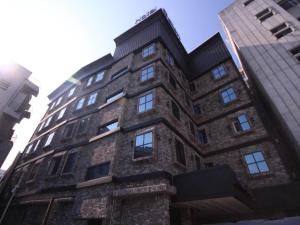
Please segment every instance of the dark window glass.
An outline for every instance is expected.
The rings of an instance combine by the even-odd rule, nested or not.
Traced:
[[[266,9],[265,9],[257,14],[256,15],[257,19],[261,21],[259,22],[262,22],[271,17],[272,15],[273,17],[273,12],[268,8]]]
[[[194,113],[198,115],[202,114],[201,113],[201,108],[200,104],[194,104],[193,107]]]
[[[126,68],[128,67],[124,68],[120,71],[112,75],[111,79],[115,79],[127,73],[128,72],[128,68]]]
[[[112,122],[103,126],[99,127],[98,130],[97,134],[100,135],[98,134],[102,134],[108,132],[117,128],[118,128],[118,121],[113,121],[115,122]]]
[[[201,161],[199,156],[195,155],[195,157],[196,169],[199,170],[201,169]]]
[[[83,118],[85,119],[81,119],[78,126],[77,133],[77,134],[81,134],[86,132],[88,126],[89,118]]]
[[[208,139],[207,137],[206,130],[204,129],[199,129],[197,133],[198,135],[198,140],[200,144],[204,144],[208,143]]]
[[[180,120],[180,111],[178,106],[172,101],[172,112],[175,117],[179,120]]]
[[[151,132],[147,132],[136,136],[135,143],[135,145],[134,158],[138,158],[143,157],[150,156],[152,155],[153,147],[153,139],[152,130]]]
[[[41,163],[37,163],[32,165],[28,176],[28,180],[33,180],[37,174],[40,164]]]
[[[244,6],[246,6],[253,2],[255,0],[248,0],[244,2]]]
[[[206,162],[208,163],[204,163],[205,168],[213,168],[214,166],[213,162]]]
[[[110,164],[110,162],[109,162],[94,166],[88,168],[86,176],[86,180],[89,180],[98,178],[108,176],[109,172]]]
[[[59,157],[55,157],[51,160],[49,168],[48,173],[49,176],[53,176],[57,174],[58,172],[59,167],[62,159],[62,156],[57,156]]]
[[[300,61],[300,45],[290,50],[291,54],[298,60],[299,63]]]
[[[286,23],[282,23],[284,24],[281,24],[277,26],[272,29],[271,30],[272,34],[278,39],[292,32],[292,30]]]
[[[237,99],[237,97],[233,88],[229,88],[225,90],[221,93],[221,94],[223,101],[224,104],[226,104],[236,99]]]
[[[241,115],[233,119],[233,124],[236,131],[239,132],[246,131],[251,129],[251,127],[246,115],[244,114]]]
[[[65,137],[63,138],[71,138],[73,134],[73,131],[75,127],[75,123],[70,123],[72,124],[68,124],[65,129],[64,132],[63,136]]]
[[[195,130],[194,125],[192,121],[189,121],[189,125],[190,129],[192,135],[195,135]]]
[[[181,163],[182,165],[186,165],[185,155],[184,151],[184,147],[182,143],[176,139],[175,138],[175,142],[176,146],[175,145],[176,151],[176,158],[177,162]]]
[[[174,78],[170,75],[169,77],[169,81],[173,88],[176,89],[177,85],[176,87],[176,82]]]
[[[120,91],[109,97],[107,97],[106,102],[107,103],[111,102],[119,98],[124,94],[122,89],[121,91]]]
[[[77,155],[77,152],[73,152],[73,153],[68,154],[68,156],[63,169],[62,173],[70,173],[72,172],[74,168]]]
[[[246,163],[248,167],[248,170],[250,174],[264,173],[269,171],[269,169],[264,157],[261,151],[258,151],[256,152],[244,155],[244,158]]]
[[[283,9],[287,10],[295,6],[300,3],[299,0],[282,0],[278,2],[278,6],[279,4]]]
[[[87,225],[102,225],[103,220],[101,219],[90,219],[87,221]]]
[[[196,89],[195,84],[193,82],[189,84],[190,89],[193,93]]]

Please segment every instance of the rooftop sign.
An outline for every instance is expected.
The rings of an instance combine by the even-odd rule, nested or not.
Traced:
[[[155,12],[158,10],[155,8],[153,9],[152,9],[145,14],[143,15],[135,21],[135,24],[137,24],[144,20],[154,13]]]

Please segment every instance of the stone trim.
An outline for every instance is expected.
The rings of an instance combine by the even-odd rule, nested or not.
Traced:
[[[77,189],[89,187],[98,185],[112,182],[112,177],[110,176],[105,176],[107,177],[103,177],[87,181],[82,182],[77,184],[76,187]]]
[[[45,157],[52,154],[54,151],[55,150],[52,150],[48,152],[34,158],[24,163],[17,166],[16,165],[16,169],[22,168],[23,167],[28,164],[30,164],[30,163]]]
[[[120,131],[122,129],[119,127],[117,128],[116,128],[108,132],[95,136],[89,139],[89,142],[92,142],[102,138],[110,135]]]

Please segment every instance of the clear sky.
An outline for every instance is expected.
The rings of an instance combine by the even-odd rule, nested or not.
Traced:
[[[40,93],[38,97],[31,100],[31,109],[32,115],[30,119],[24,119],[15,127],[14,146],[2,168],[7,169],[18,152],[23,150],[47,108],[48,101],[47,95],[83,66],[109,53],[113,54],[115,46],[113,39],[133,26],[138,18],[153,8],[165,8],[181,38],[183,44],[188,52],[191,51],[217,32],[221,32],[224,39],[225,37],[217,14],[234,0],[123,0],[18,0],[0,0],[0,59],[10,58],[30,70],[32,74],[30,79],[40,87]]]

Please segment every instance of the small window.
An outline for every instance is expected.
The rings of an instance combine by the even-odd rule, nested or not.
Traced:
[[[55,101],[49,106],[49,110],[52,110],[54,107],[56,103]]]
[[[87,130],[89,119],[90,118],[83,118],[85,119],[81,119],[79,122],[79,124],[77,130],[77,134],[82,134],[86,132]]]
[[[56,157],[55,157],[51,160],[48,171],[48,175],[50,176],[54,176],[58,174],[59,167],[62,160],[62,156],[58,156]]]
[[[44,127],[50,126],[49,125],[52,119],[52,116],[48,118],[45,123]]]
[[[135,159],[138,158],[150,156],[152,156],[153,146],[153,135],[152,130],[151,132],[147,132],[142,134],[137,135],[135,139],[135,143],[134,156]]]
[[[63,98],[62,96],[60,97],[59,97],[55,104],[55,106],[58,106],[61,102]]]
[[[185,96],[186,104],[189,106],[191,106],[191,103],[188,95],[186,93]]]
[[[118,121],[113,121],[115,122],[110,122],[110,123],[105,125],[98,128],[97,134],[99,135],[113,130],[117,128],[118,128],[119,124],[118,126]]]
[[[93,82],[94,77],[92,75],[88,80],[86,86],[87,87],[91,86]]]
[[[97,93],[94,93],[90,95],[88,99],[87,106],[94,104],[95,104],[97,97]]]
[[[110,167],[110,162],[109,162],[94,166],[88,168],[86,176],[86,180],[90,180],[103,177],[108,176]]]
[[[250,130],[251,128],[250,124],[247,118],[246,114],[243,114],[233,119],[233,125],[236,132],[241,132]]]
[[[143,58],[145,58],[155,53],[155,45],[154,43],[148,46],[143,49],[142,54]]]
[[[212,70],[213,78],[215,80],[219,79],[223,77],[227,74],[225,69],[224,65],[221,65],[217,67]]]
[[[45,124],[45,121],[41,123],[38,129],[38,132],[42,130]]]
[[[139,98],[139,102],[138,111],[140,112],[144,112],[149,110],[153,108],[153,94],[151,93],[152,94],[148,94]]]
[[[192,83],[189,83],[189,87],[191,92],[195,92],[196,91],[196,87],[194,82],[190,82]]]
[[[224,104],[226,104],[233,101],[237,99],[237,97],[233,88],[229,88],[227,89],[222,92],[221,93],[222,99]]]
[[[123,96],[124,94],[124,93],[122,90],[118,92],[111,96],[106,99],[106,103],[108,103],[112,102],[117,99]]]
[[[72,96],[74,93],[76,89],[76,87],[74,87],[70,89],[68,93],[68,98]]]
[[[191,134],[194,136],[195,136],[195,130],[194,125],[192,121],[189,121],[189,125]]]
[[[111,78],[112,80],[117,78],[127,73],[128,71],[128,67],[123,68],[121,71],[120,71],[112,75]]]
[[[269,172],[269,169],[262,152],[260,151],[258,151],[256,152],[244,155],[244,158],[248,168],[248,172],[251,174],[257,174],[262,173]]]
[[[84,102],[85,102],[85,98],[84,97],[80,99],[77,103],[76,110],[78,110],[82,108],[83,108]]]
[[[63,137],[66,139],[70,138],[72,137],[75,126],[75,123],[69,123],[71,124],[67,124],[63,133]]]
[[[177,86],[175,79],[174,80],[173,76],[169,75],[169,81],[173,88],[175,89],[177,88],[176,84]]]
[[[31,144],[27,146],[24,152],[26,153],[24,154],[29,154],[33,146],[33,144]]]
[[[70,173],[72,173],[73,169],[74,169],[77,156],[78,153],[76,152],[71,152],[73,153],[69,153],[65,162],[65,164],[62,171],[63,174]]]
[[[102,72],[98,72],[96,76],[95,82],[99,82],[99,81],[103,80],[104,76],[104,71],[100,71]]]
[[[270,30],[273,35],[278,39],[292,32],[292,30],[290,26],[289,27],[286,23],[282,23],[284,24],[281,24],[277,26]]]
[[[283,9],[287,10],[297,5],[298,3],[299,5],[299,0],[282,0],[278,2],[278,6],[279,4]]]
[[[201,169],[201,161],[199,156],[197,155],[195,155],[195,159],[196,169],[199,170]]]
[[[150,78],[154,77],[154,67],[152,66],[150,66],[142,70],[141,75],[141,81],[149,80]]]
[[[174,59],[172,55],[168,52],[166,56],[166,59],[169,65],[173,66],[174,64]]]
[[[176,139],[175,140],[176,156],[176,158],[177,162],[178,162],[183,165],[186,165],[186,161],[185,156],[184,147],[182,143]]]
[[[265,9],[257,14],[256,13],[256,18],[261,22],[262,22],[274,15],[274,13],[268,8],[266,9]]]
[[[36,143],[34,149],[33,147],[32,153],[33,153],[38,149],[40,142],[40,138]]]
[[[175,117],[179,120],[180,120],[180,112],[179,108],[176,103],[175,104],[172,100],[172,112]]]
[[[300,45],[298,45],[298,46],[290,50],[291,54],[296,58],[299,63],[300,61]]]
[[[204,129],[201,129],[197,130],[197,132],[198,140],[199,144],[207,144],[208,142],[207,133],[206,135],[206,130]]]
[[[244,6],[247,6],[255,0],[248,0],[244,2]]]
[[[66,110],[66,108],[62,108],[64,109],[61,109],[58,115],[57,120],[61,119],[63,117]]]
[[[201,108],[200,104],[194,104],[193,107],[194,112],[196,115],[200,115],[201,113]]]
[[[54,132],[50,134],[49,134],[44,145],[44,147],[46,147],[50,145],[55,134],[55,132]]]
[[[36,163],[32,165],[30,171],[28,175],[28,180],[30,181],[34,180],[34,179],[36,176],[38,172],[40,165],[40,163]]]

